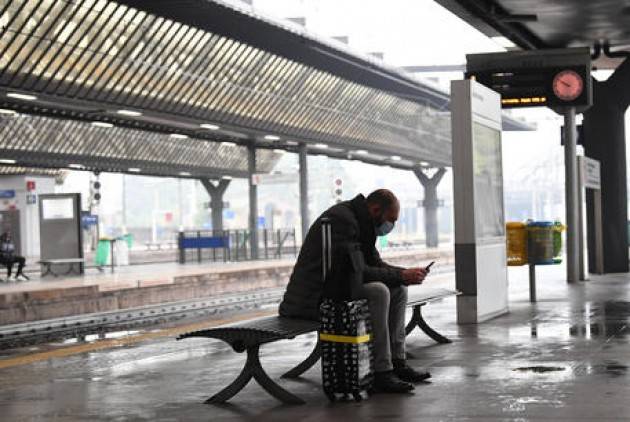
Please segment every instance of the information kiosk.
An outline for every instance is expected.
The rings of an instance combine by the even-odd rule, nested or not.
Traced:
[[[506,246],[504,212],[501,134],[501,99],[498,93],[472,80],[464,80],[451,82],[452,144],[455,220],[455,252],[456,286],[462,293],[457,299],[457,318],[459,324],[478,323],[508,312],[508,292]]]

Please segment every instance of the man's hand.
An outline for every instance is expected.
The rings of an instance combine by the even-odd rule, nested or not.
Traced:
[[[422,284],[426,276],[429,271],[424,268],[410,268],[408,269],[404,269],[401,274],[405,285],[409,285]]]

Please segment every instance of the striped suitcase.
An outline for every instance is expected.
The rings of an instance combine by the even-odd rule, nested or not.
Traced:
[[[320,339],[322,355],[322,374],[323,388],[326,395],[331,401],[354,398],[358,402],[371,390],[373,382],[373,355],[371,337],[371,327],[369,311],[367,300],[342,300],[338,297],[323,299],[320,308]],[[344,282],[351,284],[351,280],[336,280],[330,279],[332,260],[331,235],[331,226],[329,220],[322,220],[323,258],[323,275],[324,283],[337,283]],[[346,292],[352,289],[350,285]],[[343,293],[348,296],[352,294]]]

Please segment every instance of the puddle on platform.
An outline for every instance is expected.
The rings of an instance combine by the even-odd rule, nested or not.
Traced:
[[[529,367],[521,367],[513,369],[513,371],[524,372],[541,373],[554,372],[565,371],[566,369],[565,367],[543,366],[531,366]]]
[[[530,321],[529,326],[510,327],[510,336],[526,336],[541,339],[561,339],[568,340],[572,338],[597,339],[614,338],[619,341],[630,337],[630,302],[610,302],[598,303],[588,302],[584,304],[584,308],[579,312],[579,317],[575,314]]]
[[[593,372],[597,373],[601,373],[612,376],[616,377],[621,376],[626,376],[628,373],[628,366],[619,363],[615,361],[609,361],[599,365],[594,365],[590,368]]]

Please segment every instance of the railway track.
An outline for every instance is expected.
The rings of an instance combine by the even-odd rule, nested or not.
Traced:
[[[268,289],[254,292],[246,292],[215,297],[167,303],[136,308],[81,315],[8,325],[0,327],[0,350],[72,338],[84,340],[86,336],[93,335],[104,336],[108,332],[125,330],[168,323],[180,320],[210,317],[223,314],[256,309],[268,305],[273,305],[280,302],[284,289]]]

